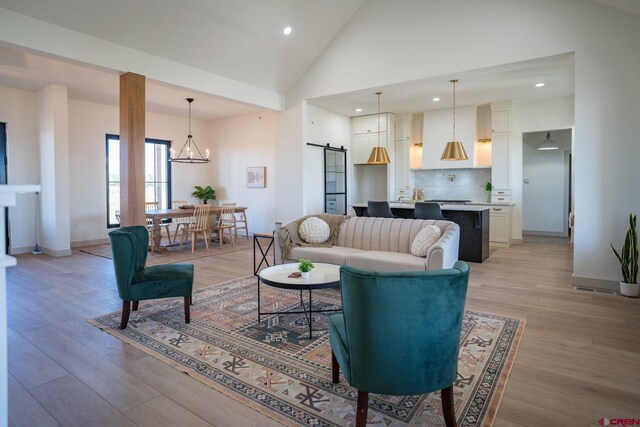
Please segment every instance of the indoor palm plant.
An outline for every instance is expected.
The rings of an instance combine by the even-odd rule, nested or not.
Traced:
[[[200,200],[205,204],[207,204],[207,200],[215,200],[216,198],[215,190],[211,186],[207,186],[204,188],[200,186],[195,186],[195,191],[191,194],[195,197]]]
[[[620,262],[623,279],[620,283],[620,294],[631,297],[638,297],[640,294],[640,286],[637,281],[638,269],[638,249],[637,242],[638,238],[636,226],[636,215],[629,214],[629,226],[621,252],[619,252],[611,245],[614,253]]]

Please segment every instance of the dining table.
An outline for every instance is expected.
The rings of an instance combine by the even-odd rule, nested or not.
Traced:
[[[154,252],[164,253],[168,251],[167,247],[161,246],[162,237],[160,224],[163,220],[173,218],[179,218],[192,217],[194,214],[195,208],[175,208],[173,209],[165,209],[153,210],[145,212],[146,219],[152,220],[152,228],[153,248]],[[211,206],[211,214],[216,216],[222,213],[222,207],[218,206]],[[247,207],[239,206],[234,207],[234,213],[242,213],[246,211]]]

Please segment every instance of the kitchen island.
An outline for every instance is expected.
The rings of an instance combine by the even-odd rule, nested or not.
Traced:
[[[448,220],[457,223],[460,227],[459,259],[464,261],[481,263],[489,257],[489,219],[490,206],[447,204],[441,204],[442,215]],[[414,218],[414,203],[396,203],[390,202],[391,211],[397,218]],[[357,216],[368,216],[366,203],[359,204],[354,204],[353,208]]]

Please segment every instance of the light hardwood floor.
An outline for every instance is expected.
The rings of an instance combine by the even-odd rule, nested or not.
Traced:
[[[72,426],[135,425],[146,426],[268,426],[278,424],[270,419],[86,323],[84,319],[120,309],[110,260],[75,252],[72,257],[59,258],[28,255],[18,256],[18,266],[8,270],[9,371],[9,415],[11,426],[67,425]],[[568,245],[555,243],[525,243],[496,251],[484,264],[470,264],[472,273],[467,302],[467,309],[507,315],[527,319],[526,328],[494,426],[597,426],[600,418],[640,418],[640,301],[573,291],[571,284],[571,250]],[[251,249],[195,260],[197,288],[251,274]]]

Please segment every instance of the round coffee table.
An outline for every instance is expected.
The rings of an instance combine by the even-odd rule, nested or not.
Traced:
[[[312,291],[316,289],[333,288],[340,288],[340,266],[336,265],[321,263],[314,263],[314,268],[310,273],[308,279],[287,277],[292,273],[298,272],[298,263],[288,263],[269,267],[260,271],[258,275],[258,321],[260,322],[262,316],[266,315],[289,314],[297,314],[304,313],[307,319],[309,327],[309,339],[312,339],[312,313],[335,312],[341,311],[341,309],[318,309],[314,310],[312,306]],[[300,299],[301,311],[272,312],[262,312],[260,301],[260,282],[266,285],[278,288],[294,290],[300,290]],[[308,291],[308,306],[303,299],[303,291]]]

